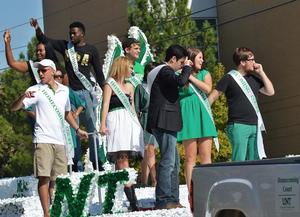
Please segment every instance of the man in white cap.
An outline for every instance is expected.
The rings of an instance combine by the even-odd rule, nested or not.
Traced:
[[[34,130],[33,143],[35,148],[34,153],[34,170],[35,176],[39,179],[38,184],[38,190],[42,207],[44,212],[44,217],[50,216],[49,211],[49,202],[51,202],[51,196],[53,192],[56,176],[67,173],[67,160],[64,146],[66,141],[64,123],[65,119],[76,131],[77,135],[83,138],[88,138],[87,132],[81,130],[72,115],[70,111],[69,91],[67,87],[54,81],[54,74],[56,70],[56,67],[53,61],[48,59],[43,60],[35,63],[34,67],[38,68],[41,81],[40,83],[31,87],[12,104],[12,111],[16,111],[22,108],[27,108],[34,105],[36,116],[36,121]]]

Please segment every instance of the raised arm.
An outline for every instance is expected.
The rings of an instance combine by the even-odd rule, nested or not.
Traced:
[[[38,41],[43,43],[44,44],[50,43],[54,49],[61,53],[63,56],[65,53],[66,45],[66,41],[64,40],[57,40],[46,37],[40,27],[38,23],[37,19],[33,18],[30,19],[30,24],[35,30]]]
[[[15,111],[19,110],[24,107],[23,99],[24,100],[26,98],[30,98],[34,97],[34,95],[35,91],[26,91],[26,92],[16,99],[11,106],[11,111]]]
[[[99,54],[96,48],[95,47],[93,52],[94,52],[92,60],[92,65],[94,69],[96,80],[99,85],[100,85],[101,89],[103,89],[104,81],[104,76],[100,62],[100,59]]]
[[[275,93],[275,91],[272,83],[264,71],[262,65],[256,62],[254,66],[255,70],[254,72],[258,74],[264,85],[259,91],[265,95],[270,96],[274,95]]]
[[[178,75],[177,76],[171,68],[167,68],[164,72],[162,77],[161,78],[164,83],[170,85],[170,84],[175,85],[179,87],[183,87],[187,82],[192,72],[191,64],[192,64],[190,60],[187,59],[186,58],[184,67],[182,69],[181,73]]]
[[[5,52],[7,63],[11,68],[16,70],[17,71],[24,73],[28,72],[28,64],[24,61],[19,61],[15,60],[15,59],[12,52],[11,43],[11,35],[10,31],[6,30],[4,33],[3,37],[4,37],[5,48]]]
[[[204,93],[209,94],[211,92],[212,88],[212,79],[210,73],[207,73],[205,76],[204,81],[198,80],[195,76],[191,75],[189,77],[189,81],[193,83],[196,87],[204,92]]]
[[[36,36],[38,37],[44,34],[43,33],[43,32],[40,27],[37,20],[38,19],[32,18],[30,20],[30,25],[34,28],[36,32]]]

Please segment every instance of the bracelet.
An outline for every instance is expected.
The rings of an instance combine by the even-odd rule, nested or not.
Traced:
[[[76,134],[78,134],[78,130],[81,128],[79,127],[75,130]]]

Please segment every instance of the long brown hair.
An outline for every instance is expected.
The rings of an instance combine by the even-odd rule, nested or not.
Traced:
[[[200,53],[202,53],[202,55],[205,55],[203,53],[200,49],[196,48],[189,48],[187,49],[188,55],[188,59],[192,61],[194,64],[195,60],[195,57]],[[202,64],[202,69],[204,65],[205,64]],[[204,56],[203,56],[203,60],[204,60]],[[193,68],[194,70],[194,65]]]

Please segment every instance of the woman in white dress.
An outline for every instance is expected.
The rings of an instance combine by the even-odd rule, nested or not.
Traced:
[[[115,163],[116,170],[124,169],[129,167],[129,159],[142,159],[144,147],[143,136],[143,130],[138,120],[135,112],[133,99],[134,95],[134,88],[131,83],[125,81],[130,77],[133,67],[128,58],[124,57],[119,57],[113,62],[109,76],[104,86],[104,87],[100,133],[107,136],[107,157],[108,161]],[[130,207],[133,212],[138,210],[136,197],[133,186],[125,186],[124,189],[126,195],[130,203]]]

